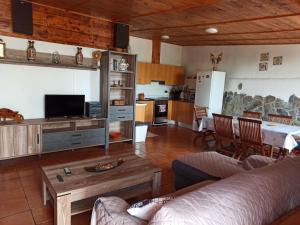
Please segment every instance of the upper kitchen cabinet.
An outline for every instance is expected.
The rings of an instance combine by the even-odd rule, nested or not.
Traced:
[[[138,73],[137,84],[150,84],[152,80],[153,81],[164,81],[166,85],[183,85],[184,83],[184,68],[180,66],[176,66],[168,65],[158,64],[139,62],[138,65]]]

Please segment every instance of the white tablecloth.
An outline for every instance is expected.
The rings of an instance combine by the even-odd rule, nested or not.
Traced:
[[[296,147],[297,143],[294,138],[293,135],[300,135],[300,128],[299,126],[295,126],[276,123],[264,121],[262,123],[263,141],[265,144],[272,145],[272,146],[284,148],[290,151]],[[202,122],[201,122],[199,127],[199,131],[206,129],[214,131],[214,125],[212,116],[207,118],[203,118]],[[234,127],[234,131],[236,135],[239,135],[239,127],[237,119],[233,120]]]

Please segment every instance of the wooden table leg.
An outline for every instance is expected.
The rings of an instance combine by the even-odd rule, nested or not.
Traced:
[[[161,171],[157,172],[154,173],[152,188],[152,196],[154,197],[158,197],[160,193],[161,177]]]
[[[54,204],[54,224],[57,225],[71,225],[71,195],[69,194],[61,196],[60,196],[56,198],[56,202]]]

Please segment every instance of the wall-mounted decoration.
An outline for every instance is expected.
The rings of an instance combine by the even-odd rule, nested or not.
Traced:
[[[97,50],[92,52],[93,66],[98,66],[98,64],[100,60],[102,55],[101,51]]]
[[[282,65],[283,56],[282,58],[282,56],[276,56],[278,57],[273,57],[273,65]]]
[[[1,38],[0,41],[0,58],[5,58],[5,54],[6,46],[3,40]]]
[[[266,62],[262,63],[259,63],[259,71],[267,71],[268,69],[268,63]]]
[[[36,50],[34,46],[34,41],[30,41],[29,39],[28,43],[27,54],[27,60],[30,61],[34,61],[36,58]]]
[[[223,53],[221,53],[216,57],[215,58],[214,54],[210,54],[210,59],[213,67],[212,69],[213,71],[217,71],[218,67],[218,65],[221,61],[223,57]]]
[[[266,53],[261,53],[260,56],[260,61],[269,61],[269,53],[268,52]]]
[[[238,90],[242,90],[243,85],[244,84],[240,83],[238,85]]]
[[[60,64],[61,62],[60,56],[58,52],[56,51],[52,53],[52,63],[55,64]]]
[[[75,56],[75,61],[77,65],[82,65],[83,63],[83,59],[82,48],[81,47],[77,47],[77,52]]]

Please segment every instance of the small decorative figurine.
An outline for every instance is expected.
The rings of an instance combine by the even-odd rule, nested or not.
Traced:
[[[83,64],[83,59],[82,48],[81,47],[77,47],[77,52],[75,56],[75,60],[76,64],[81,65]]]
[[[3,109],[0,109],[0,123],[3,120],[5,122],[7,118],[10,119],[16,120],[14,121],[17,123],[21,123],[24,119],[23,115],[19,114],[17,111],[13,111],[9,109],[5,108],[1,108]]]
[[[0,58],[5,58],[6,45],[5,44],[3,40],[1,38],[0,41]]]
[[[52,63],[55,64],[60,64],[61,62],[59,53],[56,51],[52,53]]]
[[[36,58],[36,49],[34,47],[34,41],[30,41],[29,39],[28,43],[27,54],[27,60],[32,61],[34,61]]]
[[[127,70],[129,66],[128,62],[127,64],[124,58],[121,58],[120,62],[119,63],[119,71],[127,71]]]
[[[210,56],[211,62],[213,66],[213,71],[216,71],[218,69],[218,65],[221,61],[223,56],[223,53],[221,53],[216,57],[215,58],[214,54],[210,54]]]

